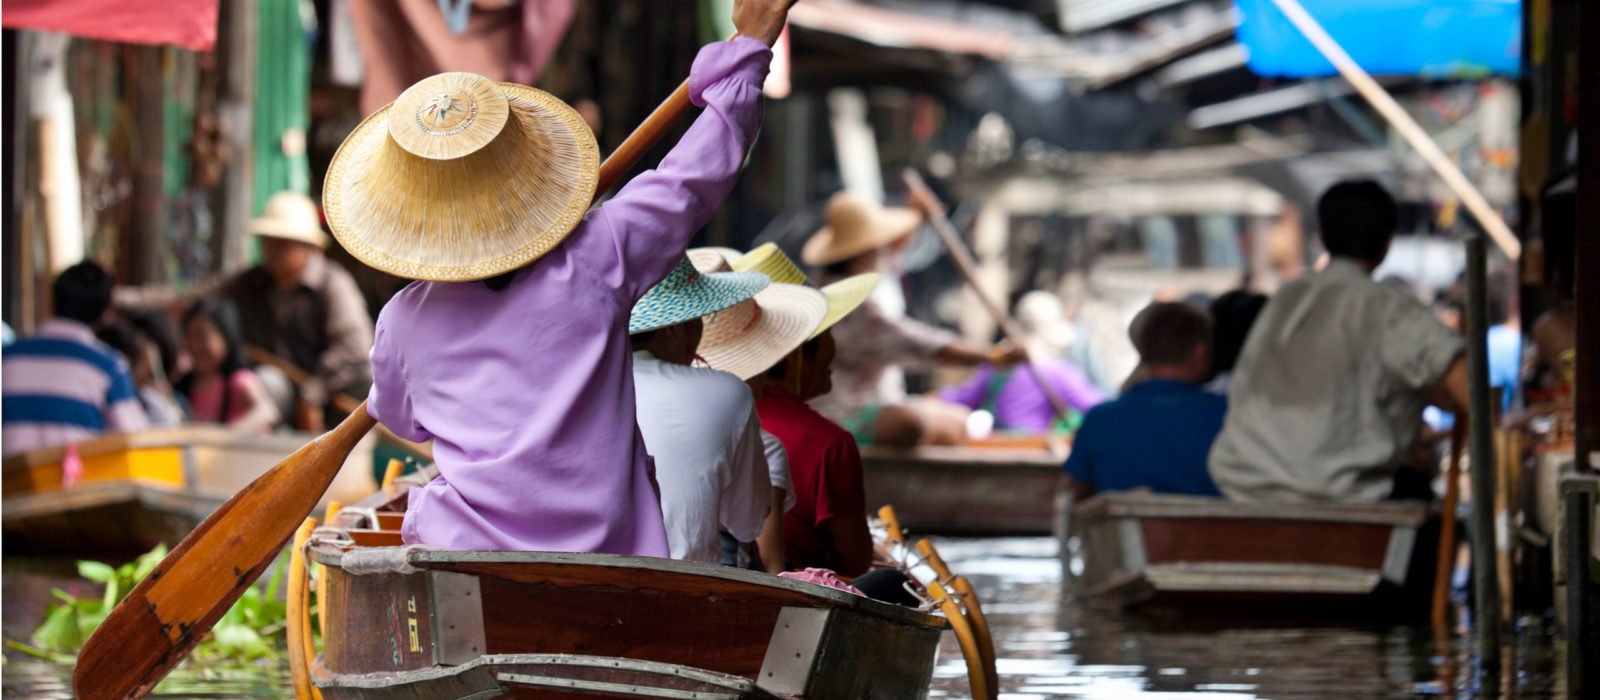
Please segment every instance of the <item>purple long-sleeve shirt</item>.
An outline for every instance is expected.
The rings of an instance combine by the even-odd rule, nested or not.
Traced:
[[[993,402],[997,428],[1039,433],[1048,432],[1055,419],[1054,410],[1033,374],[1027,367],[1017,366],[996,388],[995,366],[986,364],[978,368],[965,384],[943,388],[939,393],[940,398],[975,409],[985,408]],[[1059,399],[1069,408],[1082,413],[1102,401],[1102,395],[1079,369],[1066,360],[1053,357],[1037,357],[1031,361],[1051,385]]]
[[[627,324],[634,301],[666,275],[729,192],[762,118],[761,88],[772,52],[758,40],[740,38],[703,47],[690,73],[691,100],[705,109],[658,168],[639,175],[606,204],[592,211],[561,245],[517,272],[509,287],[498,293],[479,283],[414,282],[394,297],[380,313],[372,357],[374,380],[367,410],[397,434],[418,441],[432,439],[440,477],[412,491],[403,528],[404,541],[453,549],[603,552],[666,557],[669,551],[647,454],[635,422],[635,396]]]

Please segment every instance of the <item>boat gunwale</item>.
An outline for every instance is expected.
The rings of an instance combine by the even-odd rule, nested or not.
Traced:
[[[520,564],[565,567],[587,567],[634,571],[643,574],[660,573],[708,578],[800,594],[827,602],[825,607],[849,609],[895,622],[918,625],[944,630],[950,625],[944,616],[909,607],[887,603],[826,586],[718,564],[651,557],[598,553],[539,552],[531,551],[440,550],[409,550],[405,562],[419,570],[451,571],[451,564]],[[347,548],[314,538],[310,551],[311,559],[320,564],[344,569],[342,561]],[[487,576],[492,575],[474,572],[470,575]],[[395,546],[380,549],[403,549]]]
[[[279,453],[286,456],[304,446],[313,435],[296,433],[258,434],[237,431],[221,426],[200,425],[177,428],[162,428],[104,435],[74,444],[80,458],[137,450],[202,446],[231,447]],[[31,450],[6,457],[0,461],[0,471],[7,473],[29,468],[59,464],[65,457],[68,445],[56,445]]]
[[[128,479],[92,482],[68,489],[39,492],[28,492],[6,496],[0,503],[4,523],[19,523],[41,515],[62,515],[61,502],[66,501],[71,507],[69,512],[125,503],[141,505],[160,512],[191,517],[198,523],[228,499],[221,493],[193,492],[168,483]]]
[[[1419,502],[1354,503],[1253,503],[1230,501],[1218,498],[1148,493],[1107,493],[1098,495],[1072,506],[1071,519],[1075,522],[1111,518],[1166,519],[1266,520],[1319,523],[1331,525],[1356,524],[1372,524],[1396,527],[1417,527],[1423,524],[1432,513],[1430,505]]]
[[[922,446],[911,448],[864,446],[860,451],[864,466],[881,463],[918,464],[932,466],[956,466],[1033,468],[1044,470],[1059,471],[1066,458],[1055,454],[1048,450],[1012,447],[994,447],[978,448],[959,446]]]

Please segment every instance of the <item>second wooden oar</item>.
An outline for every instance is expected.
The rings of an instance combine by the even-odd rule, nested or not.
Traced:
[[[952,256],[968,285],[996,322],[1007,339],[1026,350],[1022,334],[1014,325],[1004,310],[987,293],[978,282],[974,261],[948,219],[938,199],[917,172],[913,169],[907,168],[903,173],[903,179],[910,190],[921,193],[922,198],[933,211],[927,212],[930,222]],[[1062,421],[1068,421],[1068,409],[1042,371],[1030,359],[1023,362],[1048,400],[1057,418]]]
[[[356,444],[376,424],[362,404],[331,431],[307,444],[233,496],[187,536],[106,618],[80,651],[72,680],[77,696],[88,698],[120,698],[146,694],[181,661],[276,557],[302,520],[310,513]],[[688,108],[686,81],[599,167],[597,199],[622,177]]]

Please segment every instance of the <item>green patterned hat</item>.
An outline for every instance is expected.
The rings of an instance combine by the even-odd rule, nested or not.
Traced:
[[[750,298],[768,286],[770,280],[763,274],[735,272],[701,273],[685,259],[681,259],[670,273],[641,297],[632,310],[629,322],[629,335],[636,334],[676,325],[721,311]]]

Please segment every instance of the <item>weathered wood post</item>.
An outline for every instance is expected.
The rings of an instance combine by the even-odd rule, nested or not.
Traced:
[[[1487,338],[1487,252],[1485,238],[1474,236],[1466,241],[1467,268],[1467,342],[1470,391],[1470,446],[1472,493],[1472,555],[1475,607],[1473,618],[1477,628],[1481,668],[1487,673],[1498,673],[1500,668],[1500,592],[1495,564],[1497,529],[1495,510],[1496,473],[1493,434],[1493,415],[1488,373]]]

